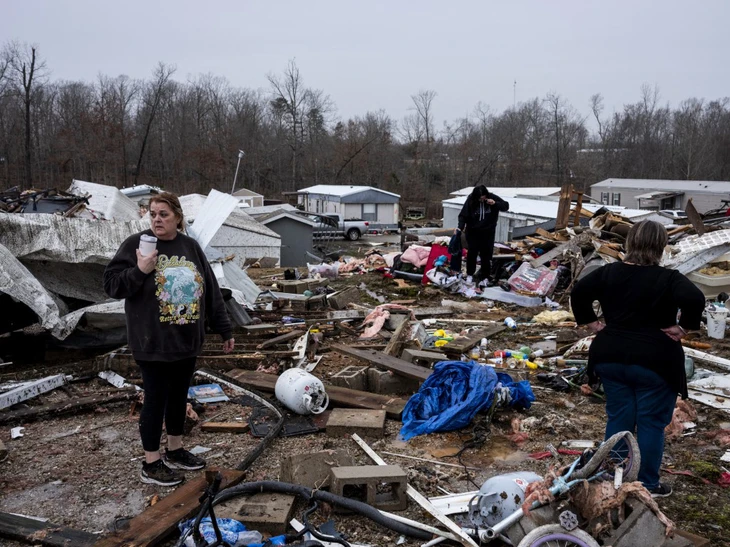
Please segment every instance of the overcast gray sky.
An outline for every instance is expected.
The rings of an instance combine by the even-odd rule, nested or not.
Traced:
[[[159,60],[176,65],[178,81],[206,72],[226,77],[236,87],[267,88],[266,74],[282,72],[289,59],[295,58],[306,85],[323,90],[336,102],[339,116],[348,117],[383,108],[398,121],[409,111],[411,95],[421,89],[432,89],[439,93],[433,105],[438,122],[464,116],[480,100],[498,111],[512,105],[514,80],[518,102],[556,90],[584,114],[589,114],[589,97],[602,92],[608,112],[639,99],[641,84],[659,85],[662,101],[676,105],[687,97],[714,99],[730,95],[730,73],[728,69],[730,2],[723,0],[633,0],[453,0],[362,0],[241,0],[237,1],[157,0],[115,2],[100,0],[4,0],[0,6],[0,41],[14,39],[38,44],[54,79],[93,80],[99,73],[146,78]]]

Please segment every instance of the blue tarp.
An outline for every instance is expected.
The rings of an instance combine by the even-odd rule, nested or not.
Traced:
[[[490,409],[497,387],[509,388],[510,396],[509,406],[528,409],[535,398],[528,381],[514,383],[508,374],[498,373],[491,367],[472,362],[444,361],[436,364],[432,373],[422,385],[418,392],[410,398],[403,411],[401,436],[406,440],[418,435],[442,431],[456,430],[468,426],[477,413]]]

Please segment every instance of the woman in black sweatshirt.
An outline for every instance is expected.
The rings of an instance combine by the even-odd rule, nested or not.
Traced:
[[[651,221],[643,221],[631,227],[626,240],[627,253],[624,261],[607,265],[589,274],[577,283],[571,294],[572,309],[578,324],[588,326],[596,335],[590,346],[588,372],[592,384],[600,377],[604,388],[608,420],[605,434],[607,438],[620,431],[636,432],[641,456],[641,463],[638,478],[655,498],[671,495],[671,487],[658,481],[664,446],[664,429],[670,423],[678,394],[687,399],[687,389],[681,340],[688,330],[698,329],[705,302],[702,292],[678,271],[658,266],[668,239],[666,230],[661,224]],[[600,303],[605,323],[599,321],[593,309],[594,300]],[[678,311],[682,315],[677,322]]]
[[[177,469],[191,470],[202,469],[207,462],[181,447],[187,404],[187,392],[205,336],[204,321],[207,317],[213,331],[219,333],[224,341],[223,352],[230,353],[234,345],[231,326],[217,281],[203,251],[195,240],[182,233],[184,225],[182,208],[176,195],[164,192],[150,199],[151,229],[129,237],[121,246],[104,272],[104,290],[111,298],[124,299],[129,347],[142,372],[145,398],[139,424],[145,458],[140,477],[146,483],[173,486],[182,482],[185,477]],[[146,256],[139,251],[140,239],[143,235],[157,237],[156,249]],[[164,455],[159,452],[163,418],[167,434],[167,449]]]
[[[493,254],[497,220],[500,211],[507,212],[510,204],[498,196],[488,191],[485,185],[477,185],[467,199],[458,217],[458,227],[455,233],[465,230],[468,250],[467,255],[467,276],[474,276],[476,268],[477,256],[481,258],[481,265],[478,277],[482,280],[487,280],[491,272],[491,261]]]

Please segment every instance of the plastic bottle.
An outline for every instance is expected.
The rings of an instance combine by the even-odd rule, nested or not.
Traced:
[[[504,324],[509,328],[512,329],[516,329],[516,322],[513,318],[509,317],[508,317],[504,320]]]
[[[529,358],[532,362],[533,361],[544,354],[544,350],[540,349],[538,349],[529,354]]]
[[[303,319],[290,316],[285,316],[280,320],[285,324],[299,323],[303,323],[306,321]]]

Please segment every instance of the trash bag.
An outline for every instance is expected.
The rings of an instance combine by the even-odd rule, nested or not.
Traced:
[[[451,238],[449,242],[448,249],[449,254],[453,256],[457,255],[461,255],[462,251],[462,235],[459,229]]]
[[[253,544],[261,544],[263,537],[259,532],[247,530],[246,526],[240,522],[236,520],[225,518],[217,518],[216,520],[224,541],[234,547],[241,547]],[[199,527],[202,536],[209,545],[217,539],[210,517],[206,517],[201,520]],[[191,519],[178,525],[182,534],[186,533],[193,525],[195,519]],[[192,535],[188,537],[185,544],[187,546],[194,546]]]
[[[444,361],[436,364],[432,373],[421,386],[418,392],[411,397],[405,407],[402,416],[403,425],[400,434],[406,440],[422,434],[460,429],[468,425],[477,413],[490,408],[497,389],[505,387],[510,391],[508,406],[527,409],[535,399],[528,381],[514,383],[509,375],[495,372],[494,368],[473,362]]]

